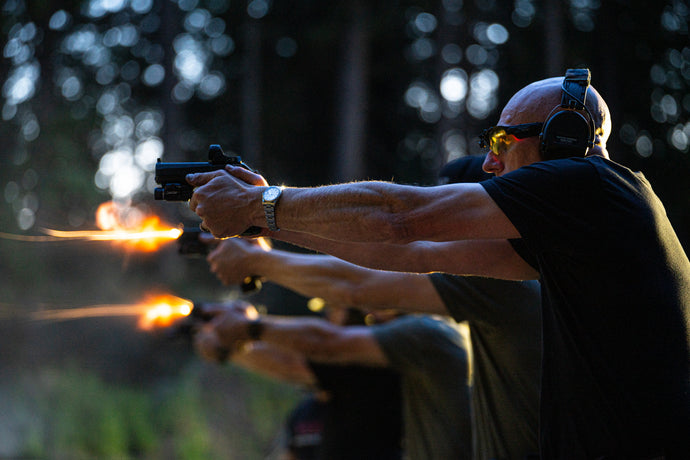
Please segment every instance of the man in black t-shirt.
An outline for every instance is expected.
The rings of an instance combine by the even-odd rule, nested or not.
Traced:
[[[608,107],[591,86],[582,101],[587,110],[594,142],[584,149],[585,157],[544,160],[542,129],[566,94],[564,78],[551,78],[528,85],[512,97],[501,113],[499,124],[484,139],[489,148],[483,168],[497,177],[478,184],[454,184],[435,187],[416,187],[369,181],[310,188],[270,188],[262,177],[240,168],[188,176],[188,181],[197,188],[189,204],[216,237],[235,236],[252,226],[265,227],[264,236],[296,234],[300,243],[373,268],[409,271],[440,271],[458,274],[476,274],[508,279],[541,279],[543,301],[543,354],[540,431],[542,458],[690,458],[690,264],[660,203],[644,176],[609,160],[605,146],[611,130]],[[350,250],[333,249],[331,241],[350,243]],[[563,136],[557,141],[567,143],[570,137]]]
[[[307,297],[319,297],[331,304],[346,305],[375,310],[390,309],[450,316],[468,326],[471,345],[471,416],[473,455],[474,460],[525,459],[538,453],[538,419],[541,354],[540,289],[537,281],[510,281],[474,276],[460,277],[441,273],[419,274],[371,270],[325,255],[307,254],[270,248],[250,240],[235,238],[218,241],[204,235],[204,242],[216,246],[207,258],[212,272],[226,285],[237,285],[249,276],[259,276],[266,282],[276,283]],[[449,371],[457,361],[457,350],[445,339],[439,322],[420,318],[370,330],[395,370],[401,372],[403,383],[403,398],[407,407],[406,427],[409,458],[457,458],[463,443],[451,444],[448,439],[457,439],[470,414],[458,413],[457,393],[451,390],[460,383],[461,376]],[[475,182],[491,178],[482,169],[483,157],[463,157],[447,163],[438,174],[440,183]]]

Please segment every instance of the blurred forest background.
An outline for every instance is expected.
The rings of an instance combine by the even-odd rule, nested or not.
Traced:
[[[688,33],[690,6],[683,0],[445,0],[437,1],[291,0],[5,0],[0,3],[0,107],[0,369],[0,458],[270,458],[286,413],[300,396],[300,389],[257,377],[235,368],[202,363],[188,344],[136,328],[136,318],[90,318],[55,322],[31,320],[32,311],[136,302],[153,289],[195,300],[223,300],[239,296],[237,290],[222,286],[209,272],[205,260],[180,257],[173,243],[146,254],[104,242],[40,242],[11,237],[41,235],[44,228],[72,231],[93,229],[97,205],[112,200],[158,216],[173,226],[198,224],[184,204],[154,202],[152,172],[155,161],[206,161],[208,144],[221,144],[226,152],[240,155],[272,183],[305,186],[360,179],[392,180],[403,183],[433,184],[440,165],[456,157],[479,153],[477,133],[496,122],[501,108],[512,93],[533,80],[564,74],[566,68],[588,66],[593,84],[610,104],[614,127],[608,148],[614,160],[644,172],[660,195],[685,247],[690,240],[690,43]],[[307,313],[306,300],[269,285],[251,299],[275,313]]]

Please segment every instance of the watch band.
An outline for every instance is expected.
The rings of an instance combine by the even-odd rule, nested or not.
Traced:
[[[259,317],[250,321],[247,325],[247,334],[250,340],[255,341],[260,341],[263,333],[264,325]]]
[[[267,223],[269,230],[274,231],[278,231],[279,229],[276,224],[275,211],[275,204],[268,204],[264,203],[263,208],[264,206],[264,211]]]
[[[264,193],[262,202],[265,216],[268,228],[272,231],[278,231],[279,229],[276,223],[276,217],[275,210],[278,200],[282,193],[282,188],[273,186],[268,188]],[[270,199],[266,197],[267,193],[277,194]]]

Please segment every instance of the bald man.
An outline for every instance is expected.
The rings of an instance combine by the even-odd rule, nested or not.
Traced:
[[[551,78],[528,85],[513,96],[501,113],[499,124],[482,134],[482,143],[489,148],[483,167],[496,177],[482,183],[419,187],[369,181],[310,188],[270,188],[262,177],[238,168],[189,176],[188,181],[197,188],[189,205],[203,220],[202,224],[218,237],[236,236],[252,225],[279,232],[283,240],[294,234],[301,243],[368,267],[407,271],[475,274],[507,279],[540,279],[542,288],[543,353],[540,425],[541,458],[686,458],[690,450],[690,297],[690,264],[659,200],[644,176],[610,160],[605,145],[611,130],[608,106],[598,92],[588,85],[579,97],[570,70],[565,78]],[[577,111],[590,127],[585,147],[578,154],[564,153],[550,144],[568,144],[569,135],[553,135],[547,128],[560,112]],[[557,116],[564,133],[578,122]]]

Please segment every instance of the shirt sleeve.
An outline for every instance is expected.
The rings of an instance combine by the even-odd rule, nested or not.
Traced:
[[[525,245],[531,252],[538,254],[546,248],[568,254],[573,251],[575,241],[580,242],[597,234],[597,204],[592,197],[599,186],[595,168],[582,158],[569,159],[540,162],[522,167],[508,174],[480,183],[520,233]]]
[[[445,320],[440,317],[420,315],[408,315],[399,319],[372,327],[374,336],[394,369],[415,369],[421,372],[428,366],[433,366],[438,362],[445,362],[445,366],[448,366],[448,361],[443,359],[444,355],[455,362],[459,360],[466,365],[467,361],[465,341],[457,325],[453,321]],[[429,360],[430,354],[439,359]]]
[[[428,275],[452,317],[457,321],[481,322],[490,327],[500,328],[502,324],[516,321],[520,322],[524,320],[525,311],[531,311],[541,303],[541,291],[539,283],[535,281],[511,281],[475,276],[459,276],[440,273],[435,273]]]

